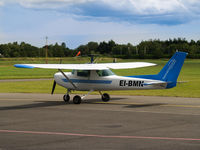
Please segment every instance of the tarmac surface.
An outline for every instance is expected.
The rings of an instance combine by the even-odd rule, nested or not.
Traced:
[[[26,150],[39,149],[43,150],[60,149],[95,149],[116,150],[120,149],[149,150],[200,150],[200,98],[186,98],[164,97],[140,96],[115,96],[111,95],[111,101],[106,103],[102,102],[99,95],[91,95],[79,105],[71,103],[67,104],[62,101],[62,95],[58,94],[52,96],[49,94],[40,94],[0,93],[0,150]]]

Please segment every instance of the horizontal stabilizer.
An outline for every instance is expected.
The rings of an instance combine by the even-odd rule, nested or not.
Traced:
[[[159,87],[166,88],[166,87],[168,83],[166,82],[149,82],[151,83],[146,83],[143,85],[151,85]]]

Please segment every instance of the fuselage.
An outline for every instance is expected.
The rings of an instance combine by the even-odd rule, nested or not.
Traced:
[[[167,85],[167,83],[163,81],[157,80],[147,79],[141,78],[137,78],[122,76],[115,75],[115,74],[111,72],[112,71],[108,69],[106,70],[74,70],[71,72],[67,72],[63,73],[70,79],[70,81],[64,77],[62,73],[57,73],[53,76],[57,84],[71,90],[88,91],[92,90],[95,91],[99,91],[120,90],[128,90],[157,89],[165,89]],[[76,87],[76,89],[70,82],[71,80]]]

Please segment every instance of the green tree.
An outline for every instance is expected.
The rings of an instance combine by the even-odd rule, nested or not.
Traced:
[[[87,44],[90,55],[92,53],[96,53],[97,51],[98,46],[99,46],[97,42],[90,42]]]
[[[2,56],[3,54],[3,57],[10,57],[10,53],[11,51],[10,47],[6,44],[2,44],[4,45],[0,45],[0,52]]]

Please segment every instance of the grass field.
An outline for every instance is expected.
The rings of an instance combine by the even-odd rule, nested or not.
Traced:
[[[188,59],[190,60],[186,60],[180,75],[178,81],[183,81],[183,83],[178,84],[176,88],[164,90],[146,90],[124,91],[113,91],[107,93],[118,95],[144,95],[165,96],[169,96],[192,97],[200,97],[200,91],[199,87],[200,83],[200,60],[192,60]],[[46,61],[42,58],[38,59],[33,58],[31,59],[21,59],[0,59],[0,79],[9,79],[32,78],[53,78],[53,74],[58,70],[44,69],[21,69],[13,67],[14,64],[20,63],[43,63]],[[50,93],[51,91],[53,80],[51,81],[46,80],[44,81],[8,82],[0,82],[0,93],[14,93],[18,92],[23,93]],[[135,61],[139,61],[152,62],[158,64],[157,66],[144,68],[134,69],[116,70],[112,70],[118,75],[124,75],[122,76],[131,75],[154,74],[158,73],[168,60],[124,60],[118,59],[119,62],[128,61],[130,62]],[[62,63],[82,63],[90,61],[86,58],[63,58]],[[65,93],[67,90],[57,85],[55,93]],[[112,62],[112,58],[101,58],[100,62]],[[59,58],[55,59],[50,59],[48,63],[58,63],[60,62]]]

